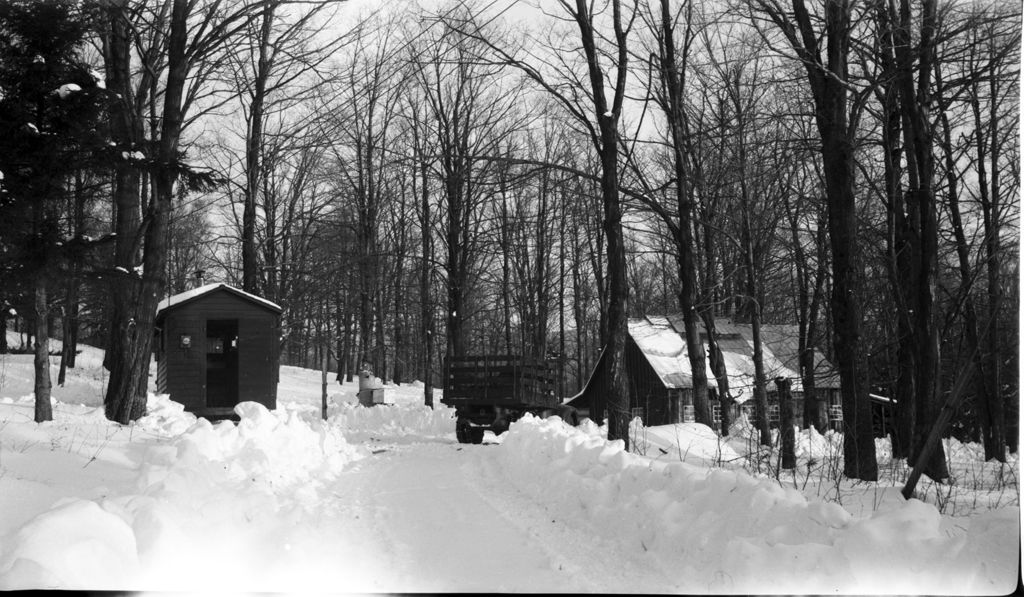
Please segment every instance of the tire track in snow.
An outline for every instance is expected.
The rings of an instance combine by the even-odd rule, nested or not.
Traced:
[[[337,495],[348,503],[361,522],[348,529],[368,557],[389,571],[390,578],[382,583],[384,590],[400,592],[438,592],[461,591],[502,592],[661,592],[672,590],[666,579],[636,555],[622,552],[621,547],[590,537],[585,530],[568,526],[537,503],[515,494],[515,490],[484,473],[483,463],[493,455],[495,447],[451,444],[418,444],[396,446],[359,463],[348,475],[343,475]]]

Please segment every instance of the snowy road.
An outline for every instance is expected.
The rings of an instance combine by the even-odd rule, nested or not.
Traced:
[[[320,373],[283,368],[284,398],[273,413],[249,401],[239,406],[240,424],[199,422],[166,396],[149,396],[147,416],[128,428],[111,423],[103,416],[101,352],[89,349],[54,404],[54,423],[34,423],[30,354],[0,359],[0,378],[16,383],[0,386],[0,589],[65,589],[234,593],[552,592],[826,594],[1008,594],[1018,585],[1020,522],[1016,483],[987,490],[1003,504],[976,503],[968,516],[946,516],[928,502],[885,498],[896,489],[885,484],[846,488],[841,505],[743,470],[709,470],[709,462],[721,457],[721,445],[710,429],[666,428],[666,446],[679,448],[678,457],[654,460],[625,452],[593,427],[570,428],[556,419],[523,418],[495,445],[458,445],[451,411],[422,407],[422,386],[395,389],[400,403],[388,408],[358,408],[354,391],[334,400],[328,422],[320,421]],[[976,476],[980,447],[974,445],[959,470]],[[696,463],[680,462],[685,455],[703,454]]]
[[[607,545],[549,515],[543,505],[528,500],[484,472],[479,462],[493,457],[496,446],[440,444],[389,445],[386,450],[361,461],[339,479],[334,489],[348,516],[344,532],[362,548],[358,560],[374,562],[372,574],[387,574],[387,578],[364,578],[365,585],[386,591],[587,592],[671,592],[672,584],[640,558],[623,558],[621,547]]]

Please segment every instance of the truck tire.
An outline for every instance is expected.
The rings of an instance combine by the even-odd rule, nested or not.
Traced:
[[[456,426],[456,436],[458,443],[470,443],[470,433],[471,429],[467,420],[461,417],[457,419]]]
[[[467,444],[481,444],[483,440],[485,429],[481,427],[475,427],[471,425],[468,419],[464,418],[458,418],[456,424],[456,437],[459,443]]]
[[[564,422],[572,426],[578,426],[580,421],[578,412],[574,407],[567,405],[561,405],[556,408],[555,414],[562,418]]]

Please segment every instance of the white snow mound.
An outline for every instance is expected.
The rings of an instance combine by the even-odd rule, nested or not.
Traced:
[[[400,403],[368,407],[341,401],[329,420],[330,425],[340,428],[351,441],[360,441],[371,438],[380,440],[403,441],[454,437],[455,425],[455,409],[442,405],[436,405],[432,408],[421,404],[404,404]]]
[[[543,420],[528,416],[513,424],[498,449],[499,457],[492,471],[521,491],[547,505],[552,514],[582,526],[607,539],[631,544],[633,549],[651,554],[671,577],[692,592],[735,593],[879,593],[1004,594],[1013,590],[1017,562],[1016,533],[1019,508],[1012,507],[980,513],[966,523],[960,518],[954,526],[931,505],[914,499],[880,509],[868,518],[855,518],[839,505],[809,499],[797,491],[741,471],[710,470],[681,462],[659,461],[626,452],[622,441],[608,441],[565,424],[556,417]],[[993,544],[1007,546],[1003,551],[990,549]]]
[[[266,541],[286,535],[302,514],[316,511],[328,491],[327,486],[338,478],[347,464],[368,454],[366,449],[348,444],[337,426],[306,422],[295,412],[271,412],[258,403],[248,402],[237,405],[239,424],[198,419],[186,431],[164,443],[151,446],[144,452],[138,474],[137,493],[95,501],[76,498],[59,503],[54,509],[27,522],[0,550],[0,589],[50,588],[73,589],[136,589],[141,585],[176,590],[195,590],[198,582],[210,589],[209,579],[225,579],[227,590],[245,570],[262,569],[269,575],[284,564],[268,557]],[[138,422],[143,429],[168,434],[189,417],[164,397],[155,397],[148,415]]]

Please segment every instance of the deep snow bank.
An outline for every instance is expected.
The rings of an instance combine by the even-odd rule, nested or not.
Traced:
[[[740,471],[708,470],[680,462],[660,462],[625,452],[621,441],[610,442],[568,426],[555,417],[545,420],[527,417],[514,424],[498,448],[493,470],[510,484],[548,506],[552,514],[592,528],[598,534],[632,544],[633,549],[650,553],[680,584],[693,592],[878,593],[1006,594],[1015,588],[1018,557],[1019,508],[1009,508],[979,513],[969,520],[943,518],[933,506],[916,500],[884,507],[868,518],[855,518],[837,504],[809,500],[797,491]]]
[[[328,422],[333,427],[340,429],[350,441],[380,440],[410,442],[426,439],[449,438],[454,440],[455,424],[455,409],[439,404],[431,408],[419,403],[400,403],[367,407],[356,404],[341,402],[333,410]]]
[[[221,582],[227,589],[242,586],[288,588],[272,584],[276,574],[283,577],[295,573],[297,563],[280,552],[291,547],[281,540],[294,535],[297,521],[305,520],[322,505],[324,488],[336,479],[346,464],[365,455],[366,449],[350,445],[336,426],[311,424],[293,412],[269,411],[257,403],[242,403],[236,407],[241,423],[199,421],[157,397],[148,417],[139,422],[141,427],[157,434],[170,433],[190,421],[193,425],[168,443],[151,446],[145,452],[138,471],[137,492],[96,501],[73,499],[59,501],[51,510],[31,520],[0,547],[0,589],[49,588],[207,590]]]

